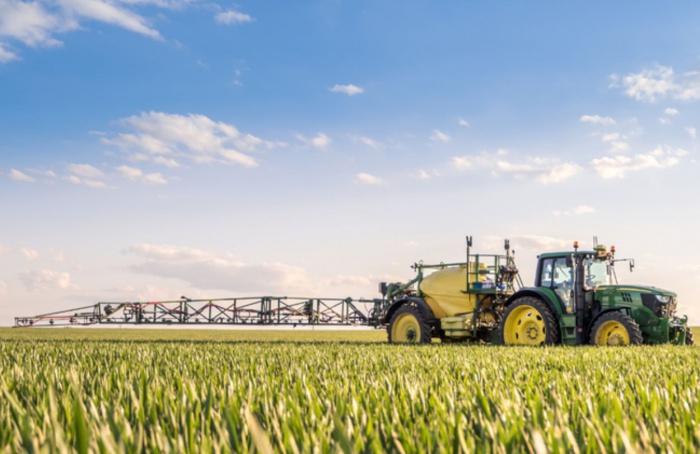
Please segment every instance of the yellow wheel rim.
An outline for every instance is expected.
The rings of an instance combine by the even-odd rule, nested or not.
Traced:
[[[542,314],[535,308],[529,305],[523,305],[514,309],[508,316],[505,322],[504,331],[504,340],[507,345],[542,345],[546,340],[546,325]]]
[[[403,343],[416,343],[420,342],[421,336],[421,327],[416,317],[408,313],[403,313],[394,322],[391,329],[391,335],[392,342]]]
[[[623,324],[618,321],[612,320],[603,323],[598,329],[595,334],[595,345],[607,345],[612,346],[621,345],[625,346],[630,345],[630,340],[629,333]]]

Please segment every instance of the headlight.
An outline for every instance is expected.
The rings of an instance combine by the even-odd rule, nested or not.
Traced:
[[[671,301],[671,297],[669,296],[660,295],[656,295],[656,299],[661,303],[663,304],[667,304]]]

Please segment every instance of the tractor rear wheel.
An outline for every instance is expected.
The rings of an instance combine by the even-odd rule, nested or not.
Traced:
[[[403,305],[393,315],[387,330],[389,343],[431,343],[431,332],[430,327],[420,309],[415,306],[409,305]]]
[[[505,345],[551,345],[559,342],[559,329],[554,316],[551,311],[543,301],[535,297],[526,296],[516,299],[507,309],[499,328],[500,337]]]
[[[690,328],[686,328],[685,345],[691,346],[695,344],[694,340],[694,336],[692,331]]]
[[[591,330],[590,343],[594,345],[605,346],[617,346],[638,345],[642,344],[643,340],[642,334],[638,324],[628,315],[618,311],[606,313],[599,317],[594,324]]]

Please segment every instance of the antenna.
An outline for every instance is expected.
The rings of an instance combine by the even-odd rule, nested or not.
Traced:
[[[470,250],[472,246],[472,236],[466,236],[466,241],[467,247],[466,249],[467,257],[466,256],[467,268],[469,263],[470,257]]]
[[[598,244],[598,238],[597,236],[593,236],[593,249],[595,250],[597,248]]]
[[[466,241],[467,245],[466,252],[465,277],[465,292],[469,292],[469,275],[470,269],[469,271],[470,265],[470,250],[472,246],[472,236],[466,236]]]

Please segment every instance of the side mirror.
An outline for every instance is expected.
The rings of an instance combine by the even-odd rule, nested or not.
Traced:
[[[630,272],[633,272],[633,270],[635,266],[634,260],[632,259],[629,264]]]

